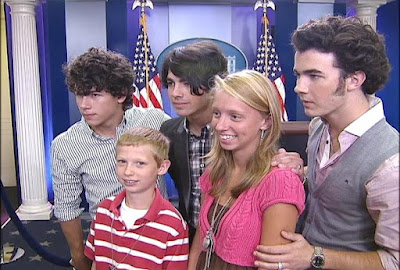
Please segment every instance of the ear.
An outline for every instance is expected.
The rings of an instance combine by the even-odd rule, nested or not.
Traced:
[[[349,91],[360,89],[362,89],[362,84],[365,82],[366,78],[366,74],[362,71],[357,71],[352,74],[349,75],[346,79],[347,87]]]
[[[262,130],[267,130],[271,127],[272,123],[272,117],[268,114],[265,118],[264,116],[263,123],[260,128]]]
[[[166,174],[170,166],[171,162],[168,160],[164,160],[161,164],[159,168],[158,169],[158,175],[160,176]]]
[[[126,96],[121,96],[117,98],[117,102],[120,104],[121,104],[126,100]]]

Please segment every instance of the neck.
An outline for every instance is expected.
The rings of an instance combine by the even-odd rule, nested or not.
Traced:
[[[106,122],[98,126],[91,126],[92,130],[98,134],[99,135],[104,137],[113,138],[116,136],[116,129],[118,125],[122,122],[124,114],[124,113],[123,109],[121,111],[117,113],[110,119]]]
[[[210,108],[209,108],[204,112],[203,112],[200,114],[187,117],[187,119],[189,123],[189,130],[194,134],[197,136],[199,136],[201,135],[201,131],[205,126],[211,122],[212,118],[212,112]]]
[[[356,120],[360,117],[366,112],[370,109],[369,103],[367,97],[362,93],[358,95],[353,95],[352,98],[349,98],[347,103],[343,104],[340,112],[334,116],[329,116],[324,119],[329,123],[331,139],[334,141],[338,138],[339,134],[350,124]]]
[[[140,193],[129,193],[127,190],[125,200],[128,207],[139,210],[149,209],[155,197],[155,188],[151,190],[146,192]]]

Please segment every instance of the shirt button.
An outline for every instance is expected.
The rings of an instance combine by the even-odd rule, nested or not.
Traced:
[[[328,141],[327,139],[326,144],[329,144],[329,140]]]
[[[205,166],[203,162],[201,165],[200,163],[200,167],[203,168],[205,168],[203,167]]]
[[[205,141],[206,140],[202,139],[201,142],[204,143]]]

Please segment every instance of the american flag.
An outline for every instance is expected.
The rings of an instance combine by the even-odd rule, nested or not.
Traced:
[[[141,22],[137,39],[133,63],[134,70],[136,73],[136,78],[134,84],[135,91],[133,95],[133,102],[135,106],[145,108],[152,107],[164,109],[163,108],[161,93],[161,85],[159,73],[158,73],[155,60],[156,60],[151,51],[149,40],[147,35]]]
[[[268,77],[275,86],[278,93],[281,106],[282,114],[283,121],[288,121],[287,112],[285,106],[285,88],[284,83],[285,79],[281,68],[279,64],[278,56],[268,23],[268,19],[264,15],[262,22],[262,32],[258,41],[256,59],[253,66],[253,70],[257,71]]]

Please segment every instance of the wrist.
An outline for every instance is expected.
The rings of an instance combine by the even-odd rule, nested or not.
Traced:
[[[311,257],[310,262],[312,269],[323,269],[323,268],[325,264],[325,257],[324,253],[323,248],[318,246],[314,246],[314,251]]]

